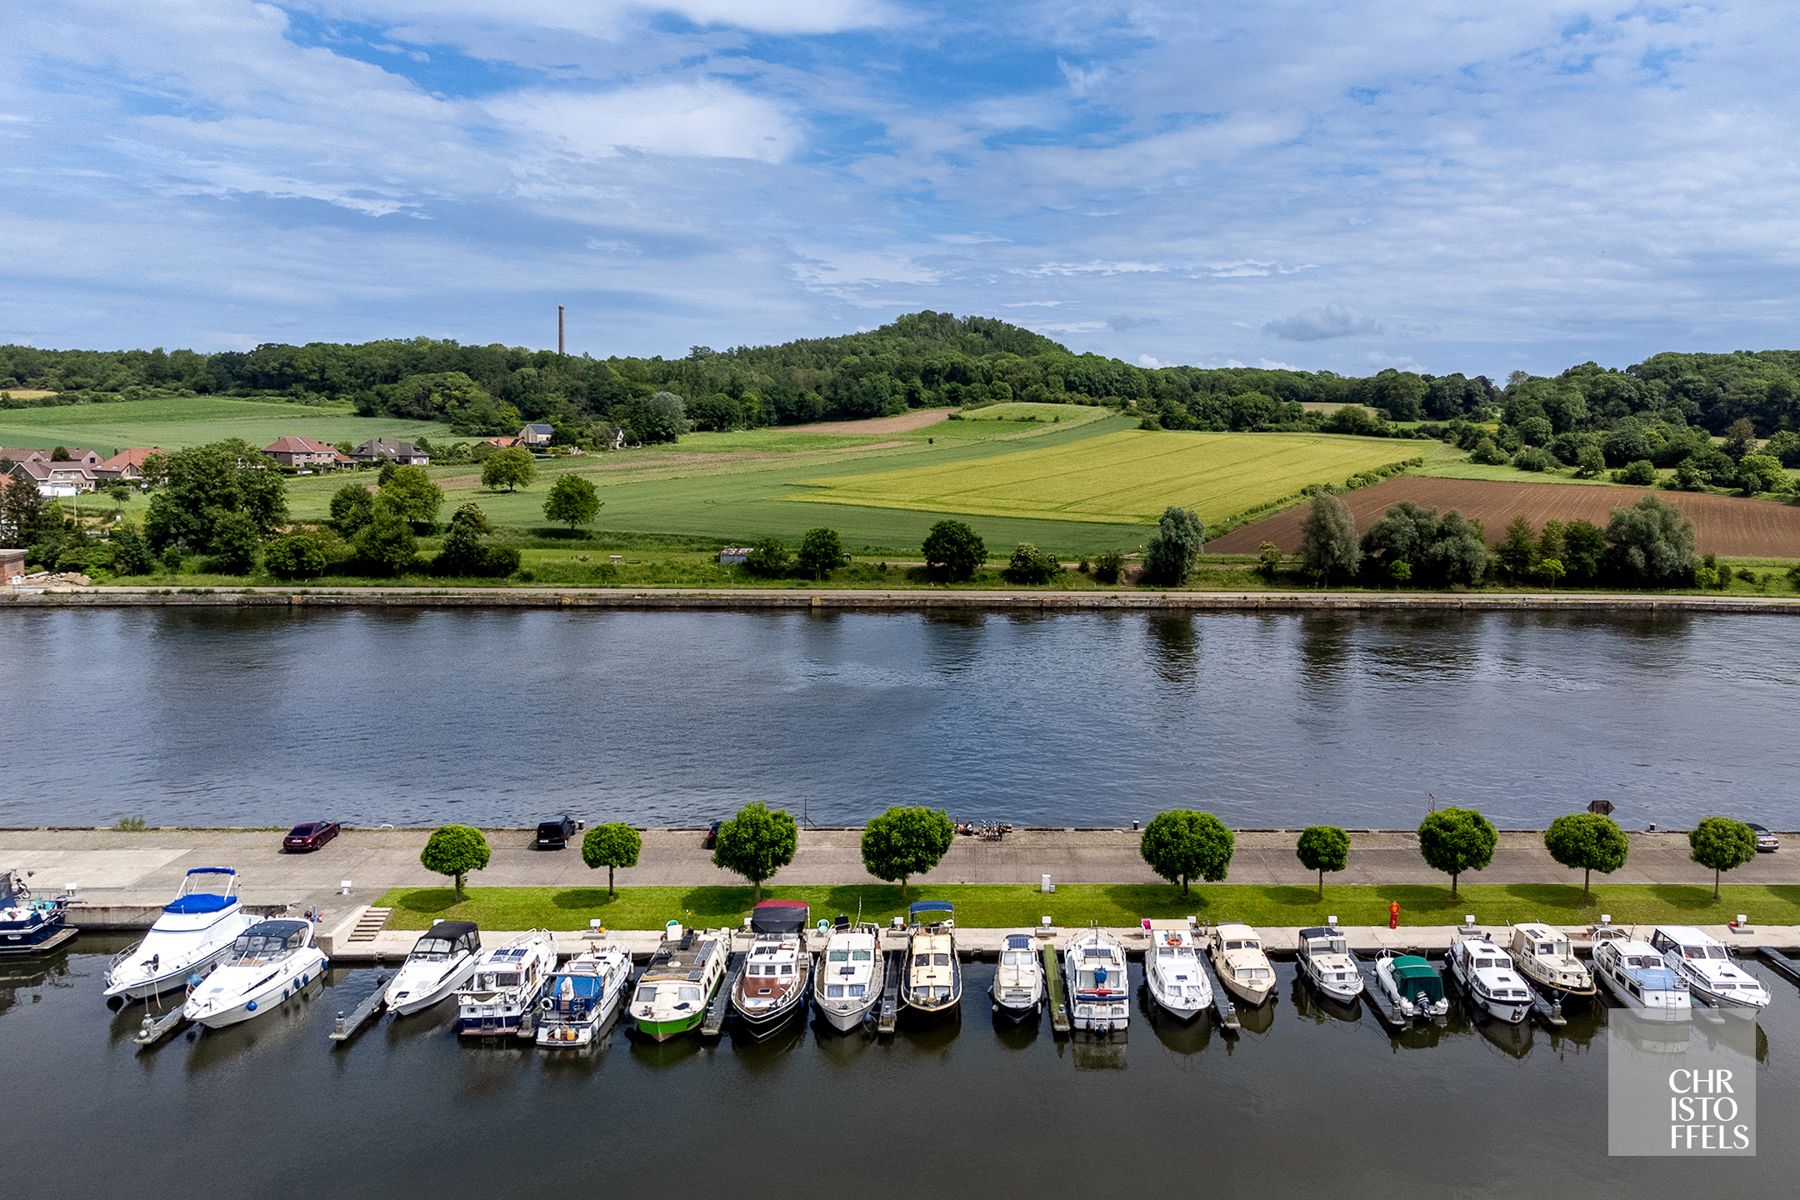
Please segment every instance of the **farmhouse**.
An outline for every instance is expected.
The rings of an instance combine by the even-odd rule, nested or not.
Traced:
[[[275,460],[277,464],[285,468],[299,470],[330,469],[353,464],[355,460],[342,454],[333,446],[294,436],[282,436],[261,451]]]
[[[512,436],[494,436],[483,439],[482,444],[498,449],[512,448],[519,445],[519,438]]]
[[[528,423],[522,427],[516,439],[516,444],[533,449],[548,447],[551,443],[554,433],[553,427],[545,423]]]
[[[365,464],[377,464],[392,462],[401,465],[428,465],[429,457],[412,442],[385,438],[375,438],[366,441],[354,448],[353,457],[357,462]]]

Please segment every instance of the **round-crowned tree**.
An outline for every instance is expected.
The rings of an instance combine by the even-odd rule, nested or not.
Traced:
[[[1730,818],[1714,816],[1702,819],[1689,834],[1692,861],[1714,870],[1714,900],[1720,898],[1720,874],[1753,860],[1756,853],[1756,835],[1747,824]]]
[[[825,579],[834,570],[844,565],[846,558],[839,535],[830,528],[820,527],[808,531],[802,538],[795,559],[796,568],[804,575],[813,579]]]
[[[1420,853],[1428,865],[1451,876],[1453,899],[1457,894],[1459,875],[1466,871],[1480,871],[1490,864],[1497,841],[1497,832],[1491,822],[1476,810],[1450,806],[1429,814],[1418,828]]]
[[[536,476],[535,460],[530,451],[522,447],[510,447],[495,451],[484,461],[481,476],[482,487],[492,490],[504,489],[510,492],[529,485]]]
[[[866,869],[878,879],[900,883],[902,899],[906,899],[909,878],[914,875],[927,873],[936,866],[954,841],[954,826],[946,812],[922,807],[896,807],[869,821],[861,840],[861,853]]]
[[[1318,872],[1318,893],[1321,899],[1323,894],[1323,874],[1328,871],[1337,872],[1346,869],[1350,844],[1349,836],[1342,828],[1331,826],[1309,826],[1301,832],[1296,845],[1296,856],[1304,866]]]
[[[558,477],[550,488],[543,507],[544,515],[548,520],[568,524],[571,534],[577,524],[591,524],[597,517],[602,507],[595,484],[585,476],[565,474]]]
[[[463,899],[465,878],[469,872],[485,868],[490,859],[490,849],[482,832],[466,825],[443,826],[432,833],[420,855],[421,864],[428,870],[453,877],[456,900]]]
[[[1178,587],[1185,583],[1195,566],[1203,549],[1204,525],[1192,510],[1170,505],[1158,520],[1158,531],[1147,543],[1143,561],[1145,578],[1150,582],[1166,587]]]
[[[1617,823],[1609,817],[1598,813],[1579,813],[1560,816],[1553,820],[1543,836],[1546,849],[1559,865],[1584,871],[1584,896],[1591,894],[1591,872],[1597,870],[1609,874],[1623,866],[1627,860],[1629,848],[1626,836]]]
[[[754,802],[741,809],[730,819],[722,823],[716,837],[713,859],[715,865],[740,875],[754,884],[756,902],[761,902],[763,883],[792,861],[797,848],[797,826],[792,816],[784,810],[771,810],[760,802]]]
[[[582,860],[591,869],[608,868],[608,897],[614,896],[614,869],[636,866],[641,848],[641,837],[637,830],[625,823],[613,822],[594,826],[585,833],[581,849]]]
[[[970,526],[960,521],[944,520],[933,525],[925,538],[922,549],[928,572],[935,577],[951,581],[969,580],[986,560],[985,543]]]
[[[1178,809],[1161,812],[1146,825],[1140,841],[1140,853],[1147,865],[1162,878],[1181,885],[1184,895],[1188,894],[1190,881],[1195,878],[1217,883],[1226,877],[1234,849],[1234,836],[1226,826],[1210,813]]]

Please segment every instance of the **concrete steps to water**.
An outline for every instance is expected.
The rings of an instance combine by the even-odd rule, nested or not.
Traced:
[[[364,908],[357,917],[346,940],[352,943],[365,943],[372,942],[384,931],[392,913],[392,908],[368,906]]]

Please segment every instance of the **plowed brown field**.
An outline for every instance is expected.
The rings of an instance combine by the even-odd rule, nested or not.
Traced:
[[[1698,550],[1727,556],[1800,558],[1800,506],[1729,496],[1588,485],[1493,482],[1405,476],[1344,494],[1359,530],[1366,529],[1393,505],[1408,500],[1443,511],[1454,510],[1481,521],[1490,544],[1498,541],[1513,518],[1523,516],[1537,529],[1547,521],[1584,519],[1604,527],[1613,509],[1633,504],[1651,493],[1679,507],[1694,525]],[[1308,505],[1304,504],[1242,527],[1207,543],[1208,552],[1223,554],[1254,554],[1261,541],[1270,541],[1289,554],[1297,551]]]

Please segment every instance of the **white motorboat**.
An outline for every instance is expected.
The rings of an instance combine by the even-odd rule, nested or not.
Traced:
[[[1601,985],[1625,1007],[1642,1010],[1647,1017],[1671,1021],[1687,1020],[1691,1015],[1691,997],[1688,984],[1650,943],[1630,937],[1625,931],[1608,926],[1592,929],[1594,971]]]
[[[1570,939],[1559,930],[1539,922],[1527,922],[1511,926],[1511,951],[1515,967],[1531,984],[1559,1003],[1591,998],[1597,993],[1592,973],[1575,955]]]
[[[258,921],[243,910],[237,893],[238,877],[234,868],[201,867],[188,870],[178,891],[141,941],[113,958],[103,977],[105,999],[139,1000],[191,984],[204,977],[230,952],[235,939]]]
[[[264,920],[248,927],[234,940],[227,956],[189,995],[183,1010],[184,1018],[213,1030],[265,1015],[321,979],[328,964],[324,953],[313,944],[314,926],[309,920],[290,918]]]
[[[1433,1020],[1447,1016],[1449,1005],[1441,974],[1424,958],[1414,955],[1397,955],[1385,951],[1377,960],[1375,970],[1378,985],[1393,1006],[1406,1018]]]
[[[1116,937],[1096,927],[1075,935],[1063,952],[1063,972],[1070,1005],[1071,1026],[1074,1031],[1104,1034],[1128,1031],[1130,1010],[1126,950]]]
[[[1697,928],[1685,926],[1657,926],[1652,933],[1649,944],[1662,954],[1665,963],[1687,983],[1690,995],[1716,1007],[1761,1010],[1771,1002],[1771,995],[1761,982],[1731,961],[1729,951],[1724,943]]]
[[[1532,994],[1528,984],[1515,968],[1509,955],[1484,933],[1459,931],[1453,937],[1446,958],[1452,976],[1482,1011],[1499,1020],[1514,1024],[1524,1021],[1532,1006]]]
[[[804,941],[809,908],[803,901],[771,900],[755,905],[750,920],[753,942],[731,986],[730,1003],[738,1029],[756,1038],[775,1031],[791,1017],[806,1012],[813,958]]]
[[[1046,985],[1042,962],[1032,937],[1024,934],[1007,934],[1004,939],[994,979],[989,989],[993,1013],[1009,1020],[1022,1021],[1037,1015],[1043,1003]]]
[[[909,907],[911,927],[901,987],[901,1001],[908,1008],[928,1016],[942,1016],[958,1011],[963,988],[963,980],[955,944],[953,908],[947,901],[920,901]]]
[[[637,983],[631,1004],[631,1014],[640,1033],[660,1043],[700,1026],[704,1022],[708,1007],[725,982],[731,937],[728,931],[705,932],[686,929],[677,920],[667,922],[662,941]]]
[[[527,1014],[534,1011],[557,964],[557,955],[550,932],[535,929],[481,955],[467,983],[455,991],[458,1007],[457,1034],[469,1037],[493,1037],[519,1034]]]
[[[1299,930],[1297,953],[1300,974],[1327,998],[1349,1004],[1355,1004],[1365,988],[1359,967],[1349,950],[1345,936],[1336,927],[1312,927]]]
[[[1226,923],[1214,927],[1207,940],[1207,950],[1222,985],[1228,991],[1251,1007],[1260,1006],[1273,996],[1276,980],[1274,969],[1263,948],[1260,936],[1251,926],[1235,923]]]
[[[852,926],[846,917],[841,917],[827,939],[822,961],[814,975],[814,1006],[832,1027],[845,1033],[862,1026],[879,1000],[885,983],[886,964],[880,948],[878,926],[866,923]]]
[[[477,924],[465,921],[438,921],[417,940],[412,950],[384,991],[383,1004],[398,1016],[412,1015],[446,1000],[469,981],[480,958],[480,940]]]
[[[1214,994],[1209,974],[1200,958],[1200,950],[1192,927],[1185,921],[1143,919],[1142,926],[1149,933],[1150,943],[1145,955],[1145,974],[1147,987],[1153,1000],[1165,1011],[1181,1020],[1190,1020],[1211,1007],[1214,1001]]]
[[[579,1048],[589,1046],[617,1013],[630,982],[632,963],[630,955],[619,947],[607,946],[585,951],[560,967],[551,977],[542,999],[535,1034],[536,1045],[550,1048]]]

